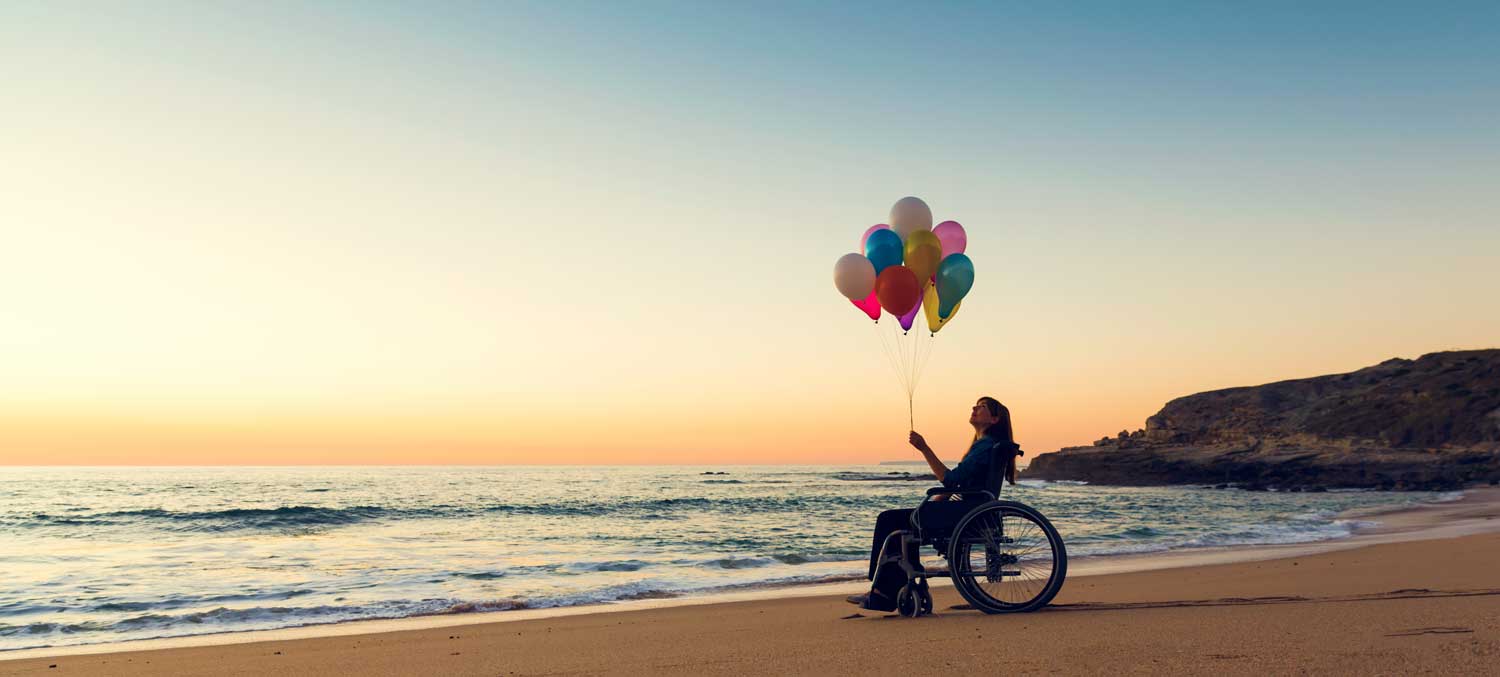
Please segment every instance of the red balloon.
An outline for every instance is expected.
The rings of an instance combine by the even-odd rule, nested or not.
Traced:
[[[868,296],[864,299],[859,301],[850,300],[854,305],[866,314],[873,320],[879,321],[880,313],[880,305],[876,293],[872,290]]]
[[[882,308],[899,317],[911,311],[921,300],[922,291],[916,275],[908,268],[902,265],[891,265],[882,270],[876,279],[875,292]]]

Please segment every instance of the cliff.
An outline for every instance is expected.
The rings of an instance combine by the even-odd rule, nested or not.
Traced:
[[[1124,431],[1085,447],[1067,448],[1035,458],[1022,474],[1022,478],[1079,480],[1116,485],[1233,484],[1252,489],[1270,487],[1297,490],[1345,487],[1400,489],[1447,489],[1474,482],[1500,482],[1500,349],[1431,353],[1415,360],[1393,359],[1354,372],[1206,392],[1171,400],[1134,433]]]

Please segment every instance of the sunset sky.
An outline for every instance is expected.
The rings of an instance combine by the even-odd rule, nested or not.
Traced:
[[[1070,4],[1003,8],[732,3],[35,3],[0,5],[0,464],[567,463],[840,463],[921,458],[906,445],[907,404],[867,319],[833,289],[832,267],[905,194],[966,225],[978,279],[959,316],[938,337],[916,401],[916,423],[945,458],[962,455],[971,401],[992,394],[1010,406],[1021,446],[1036,453],[1138,427],[1168,399],[1204,390],[1338,372],[1444,349],[1500,347],[1500,5],[1332,3],[1315,12],[1298,3]]]

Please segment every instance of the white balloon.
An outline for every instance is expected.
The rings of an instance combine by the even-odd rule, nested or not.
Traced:
[[[873,264],[863,255],[856,253],[844,254],[837,262],[834,271],[834,282],[840,293],[853,301],[862,301],[874,290],[876,276]]]
[[[931,208],[920,198],[908,196],[897,201],[891,209],[889,219],[892,228],[901,238],[903,243],[911,232],[920,230],[931,231],[933,219]]]

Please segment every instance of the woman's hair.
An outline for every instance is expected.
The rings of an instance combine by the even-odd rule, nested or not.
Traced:
[[[1019,454],[1015,444],[1010,412],[1004,405],[994,398],[986,396],[980,398],[979,402],[984,404],[992,416],[998,418],[996,422],[985,428],[982,435],[990,438],[998,443],[1006,443]],[[1008,459],[1007,466],[1003,472],[1005,479],[1013,486],[1016,481],[1016,454],[1011,454]]]

